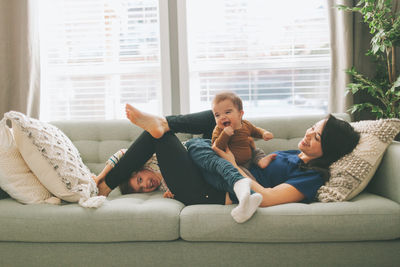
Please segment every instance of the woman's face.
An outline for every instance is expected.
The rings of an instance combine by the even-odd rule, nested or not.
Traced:
[[[130,180],[130,184],[134,191],[134,192],[141,193],[149,192],[153,191],[159,187],[161,182],[161,176],[158,174],[148,170],[144,169],[136,173]]]
[[[321,136],[326,120],[322,120],[318,122],[315,125],[308,129],[307,130],[305,135],[303,139],[299,142],[298,146],[299,150],[303,152],[309,159],[309,160],[318,158],[322,156],[323,155],[321,143]]]

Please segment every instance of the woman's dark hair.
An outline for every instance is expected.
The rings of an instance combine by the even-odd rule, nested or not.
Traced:
[[[360,134],[354,130],[354,128],[347,122],[343,120],[338,119],[331,114],[327,117],[321,136],[321,145],[323,154],[321,157],[311,160],[306,164],[302,166],[303,168],[316,170],[320,172],[326,181],[330,175],[329,171],[329,167],[331,164],[350,152],[355,148],[358,143],[360,138]]]

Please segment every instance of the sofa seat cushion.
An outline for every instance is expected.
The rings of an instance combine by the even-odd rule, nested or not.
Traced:
[[[179,239],[179,215],[183,206],[180,202],[170,199],[164,199],[160,191],[146,194],[134,194],[111,197],[99,209],[90,209],[81,207],[76,203],[57,206],[46,204],[23,205],[10,198],[0,200],[0,241],[8,241],[49,242],[107,242],[130,241],[163,241]]]
[[[235,205],[224,206],[220,205],[198,205],[185,207],[181,213],[181,237],[188,241],[216,241],[251,242],[315,242],[338,241],[385,240],[400,238],[400,205],[394,201],[369,193],[365,192],[350,201],[342,202],[323,203],[317,202],[309,204],[295,203],[286,204],[263,208],[259,208],[251,219],[245,223],[239,224],[232,219],[230,212]]]

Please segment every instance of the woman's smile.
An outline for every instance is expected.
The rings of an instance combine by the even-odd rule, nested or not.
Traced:
[[[304,146],[309,146],[309,144],[305,139],[304,137],[301,142],[301,145]]]

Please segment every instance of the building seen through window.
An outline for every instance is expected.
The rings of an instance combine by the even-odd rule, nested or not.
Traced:
[[[233,90],[244,100],[245,116],[285,114],[310,114],[327,112],[328,94],[330,74],[330,48],[326,0],[310,0],[304,1],[292,0],[272,1],[250,0],[186,0],[185,5],[185,20],[177,20],[181,23],[186,23],[185,46],[174,44],[180,47],[187,47],[186,56],[188,70],[179,75],[187,75],[188,85],[186,97],[181,95],[178,103],[189,103],[188,112],[210,109],[211,101],[216,92],[223,90]],[[124,118],[124,103],[130,103],[145,111],[155,114],[164,115],[162,106],[166,95],[172,95],[162,76],[171,74],[162,70],[162,44],[166,41],[161,38],[160,29],[167,29],[160,24],[161,13],[170,11],[160,9],[160,1],[154,0],[52,0],[39,1],[41,53],[41,119],[46,120],[76,119],[80,120],[111,119]],[[178,58],[170,58],[171,62],[178,62]]]

